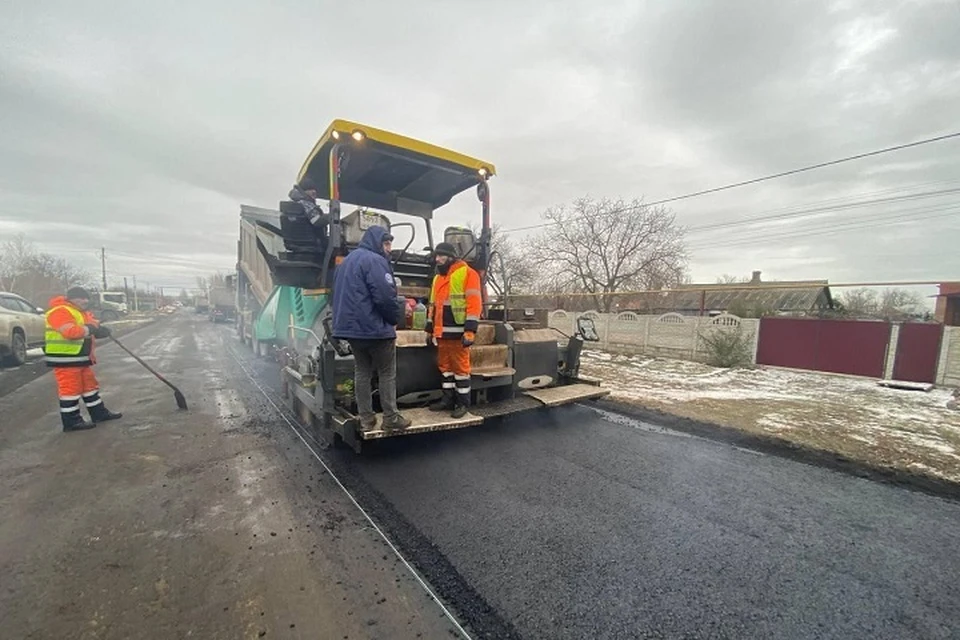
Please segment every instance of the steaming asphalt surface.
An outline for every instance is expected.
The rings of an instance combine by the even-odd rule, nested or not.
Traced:
[[[519,416],[480,428],[387,441],[359,458],[349,451],[331,450],[322,454],[337,473],[480,636],[484,635],[484,604],[495,623],[486,637],[573,638],[947,638],[960,636],[960,602],[954,585],[960,572],[960,504],[951,501],[679,433],[580,405]],[[238,351],[239,357],[261,372],[261,381],[276,388],[276,370]]]

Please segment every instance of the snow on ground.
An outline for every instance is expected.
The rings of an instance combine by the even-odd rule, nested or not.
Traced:
[[[591,350],[584,353],[582,367],[585,374],[605,380],[614,399],[665,411],[681,416],[781,438],[880,465],[941,476],[960,482],[960,413],[946,408],[953,391],[939,388],[928,392],[897,390],[879,386],[871,379],[769,368],[724,370],[694,362],[626,355]]]

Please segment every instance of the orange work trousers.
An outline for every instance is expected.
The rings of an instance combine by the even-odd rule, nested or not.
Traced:
[[[452,374],[456,376],[469,376],[471,371],[470,360],[470,353],[469,349],[463,346],[460,339],[437,339],[438,347],[438,366],[441,373],[446,374]]]
[[[469,395],[471,391],[471,380],[470,349],[463,346],[460,339],[438,339],[438,367],[443,376],[443,390],[448,391],[456,390],[457,403],[469,406]]]
[[[61,413],[72,413],[79,412],[81,399],[88,408],[102,403],[99,394],[99,384],[91,367],[55,367],[53,371],[57,386]]]

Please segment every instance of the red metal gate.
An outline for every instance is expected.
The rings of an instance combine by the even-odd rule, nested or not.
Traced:
[[[894,365],[893,378],[897,380],[914,382],[935,383],[943,328],[939,323],[904,323],[899,329]]]
[[[885,322],[856,321],[765,317],[761,319],[758,342],[757,363],[761,364],[879,378],[883,378],[891,325]]]

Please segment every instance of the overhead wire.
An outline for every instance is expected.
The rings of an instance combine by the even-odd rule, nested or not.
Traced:
[[[865,200],[848,202],[831,206],[818,206],[781,213],[748,217],[737,220],[713,223],[688,227],[688,232],[696,232],[728,228],[753,224],[757,222],[778,221],[833,212],[850,210],[865,207],[870,207],[894,204],[906,201],[938,197],[960,193],[960,188],[940,190]]]
[[[645,203],[645,207],[655,206],[720,192],[781,178],[884,154],[948,140],[960,137],[960,132],[951,133],[888,147],[876,150],[809,165],[785,171],[680,195]],[[502,230],[500,231],[506,233],[550,227],[559,224],[556,220]],[[602,213],[602,216],[616,215],[628,209],[620,209]],[[589,216],[576,216],[572,220],[584,219]]]
[[[690,247],[691,249],[700,251],[730,248],[774,240],[825,235],[847,231],[859,230],[904,224],[920,221],[953,217],[960,215],[960,205],[941,209],[939,213],[933,213],[929,215],[895,216],[891,218],[882,218],[874,222],[866,222],[860,221],[850,224],[843,224],[808,230],[800,230],[788,233],[766,235],[768,236],[753,236],[732,241]]]
[[[770,228],[759,228],[751,230],[748,234],[724,239],[713,238],[691,243],[689,247],[693,249],[701,249],[713,246],[725,246],[735,242],[756,241],[790,237],[839,228],[869,228],[875,221],[898,220],[908,222],[920,215],[937,212],[954,212],[946,215],[952,215],[959,211],[960,202],[951,202],[944,204],[892,211],[842,220],[831,220],[826,224],[798,228],[796,227],[782,229]]]

